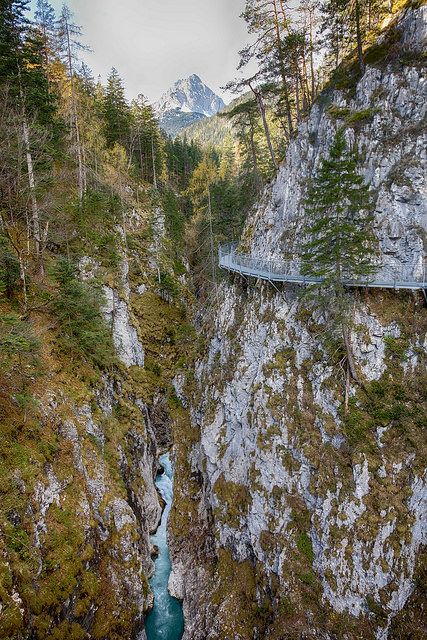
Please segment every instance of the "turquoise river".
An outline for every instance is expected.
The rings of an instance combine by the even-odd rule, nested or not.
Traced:
[[[148,640],[181,640],[184,628],[182,604],[168,593],[168,582],[171,571],[171,565],[167,539],[167,523],[173,496],[173,470],[169,454],[165,454],[160,457],[160,462],[165,472],[156,476],[156,485],[166,504],[162,515],[161,522],[158,529],[151,539],[152,544],[158,546],[159,552],[155,562],[155,573],[150,581],[150,585],[154,595],[154,606],[147,618],[145,627]]]

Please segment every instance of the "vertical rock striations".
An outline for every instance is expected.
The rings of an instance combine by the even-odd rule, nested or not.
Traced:
[[[182,304],[164,296],[159,284],[158,272],[174,274],[167,254],[162,212],[148,204],[145,211],[128,212],[126,230],[117,227],[114,248],[117,261],[113,270],[95,256],[86,255],[78,262],[82,280],[98,282],[103,298],[102,311],[111,330],[117,358],[114,364],[102,370],[93,367],[82,358],[69,359],[46,341],[44,356],[50,368],[36,391],[37,407],[18,434],[16,442],[2,443],[2,478],[8,479],[2,486],[2,514],[0,544],[1,592],[0,597],[0,636],[36,640],[50,638],[61,640],[143,638],[144,617],[153,603],[148,581],[154,569],[150,536],[159,523],[162,508],[154,483],[157,467],[158,449],[170,443],[170,434],[159,433],[168,416],[166,391],[174,376],[180,341],[174,337],[183,323]],[[52,327],[42,329],[48,337]]]
[[[178,449],[175,506],[172,513],[174,572],[170,583],[183,597],[187,624],[184,640],[271,638],[421,638],[425,632],[422,611],[422,549],[426,542],[427,479],[425,442],[427,321],[421,294],[355,291],[352,347],[367,391],[352,386],[348,414],[343,409],[343,376],[336,355],[323,340],[325,318],[306,312],[297,287],[242,282],[238,277],[221,285],[219,304],[207,327],[208,352],[197,364],[195,380],[187,382],[187,397],[191,402],[191,425],[176,426]],[[241,244],[245,250],[262,257],[297,260],[306,181],[328,149],[338,127],[344,126],[348,140],[356,145],[362,158],[363,174],[376,192],[375,227],[385,264],[406,276],[422,274],[427,226],[427,205],[425,183],[427,81],[419,52],[426,46],[426,6],[407,11],[384,40],[367,52],[367,69],[356,84],[339,90],[332,86],[323,93],[288,150],[287,158],[257,212],[248,220]]]

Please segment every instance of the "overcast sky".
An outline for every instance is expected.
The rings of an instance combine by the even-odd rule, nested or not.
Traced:
[[[239,16],[243,9],[244,0],[68,0],[67,4],[74,13],[76,23],[82,26],[84,35],[83,42],[91,46],[93,53],[83,53],[84,61],[92,68],[95,78],[100,74],[104,82],[110,68],[115,66],[125,81],[128,96],[132,98],[143,92],[152,103],[178,79],[196,73],[207,84],[227,101],[230,97],[225,95],[219,89],[236,76],[236,66],[238,62],[238,52],[248,41],[245,24]],[[51,0],[51,4],[59,12],[63,0]]]

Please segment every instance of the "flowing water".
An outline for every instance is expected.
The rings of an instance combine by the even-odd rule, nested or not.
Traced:
[[[145,627],[148,640],[178,640],[182,638],[184,625],[182,607],[181,603],[170,595],[168,591],[168,581],[171,570],[171,565],[167,539],[167,522],[172,503],[173,489],[173,471],[169,453],[160,457],[160,462],[164,469],[164,473],[157,476],[156,484],[166,504],[158,530],[151,538],[151,543],[159,547],[159,555],[155,562],[155,572],[149,583],[154,594],[154,606],[147,618]]]

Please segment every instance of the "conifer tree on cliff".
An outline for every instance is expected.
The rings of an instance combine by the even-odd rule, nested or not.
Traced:
[[[343,130],[339,130],[336,135],[327,158],[322,159],[318,170],[309,188],[305,206],[307,221],[306,236],[302,249],[302,270],[305,275],[323,278],[321,291],[316,290],[317,304],[327,310],[331,332],[334,338],[341,340],[346,352],[348,372],[355,381],[359,382],[351,349],[350,338],[350,311],[352,297],[344,283],[349,280],[364,280],[376,271],[375,262],[377,242],[373,230],[373,203],[369,186],[364,184],[362,176],[357,172],[358,160],[356,153],[348,148]]]

